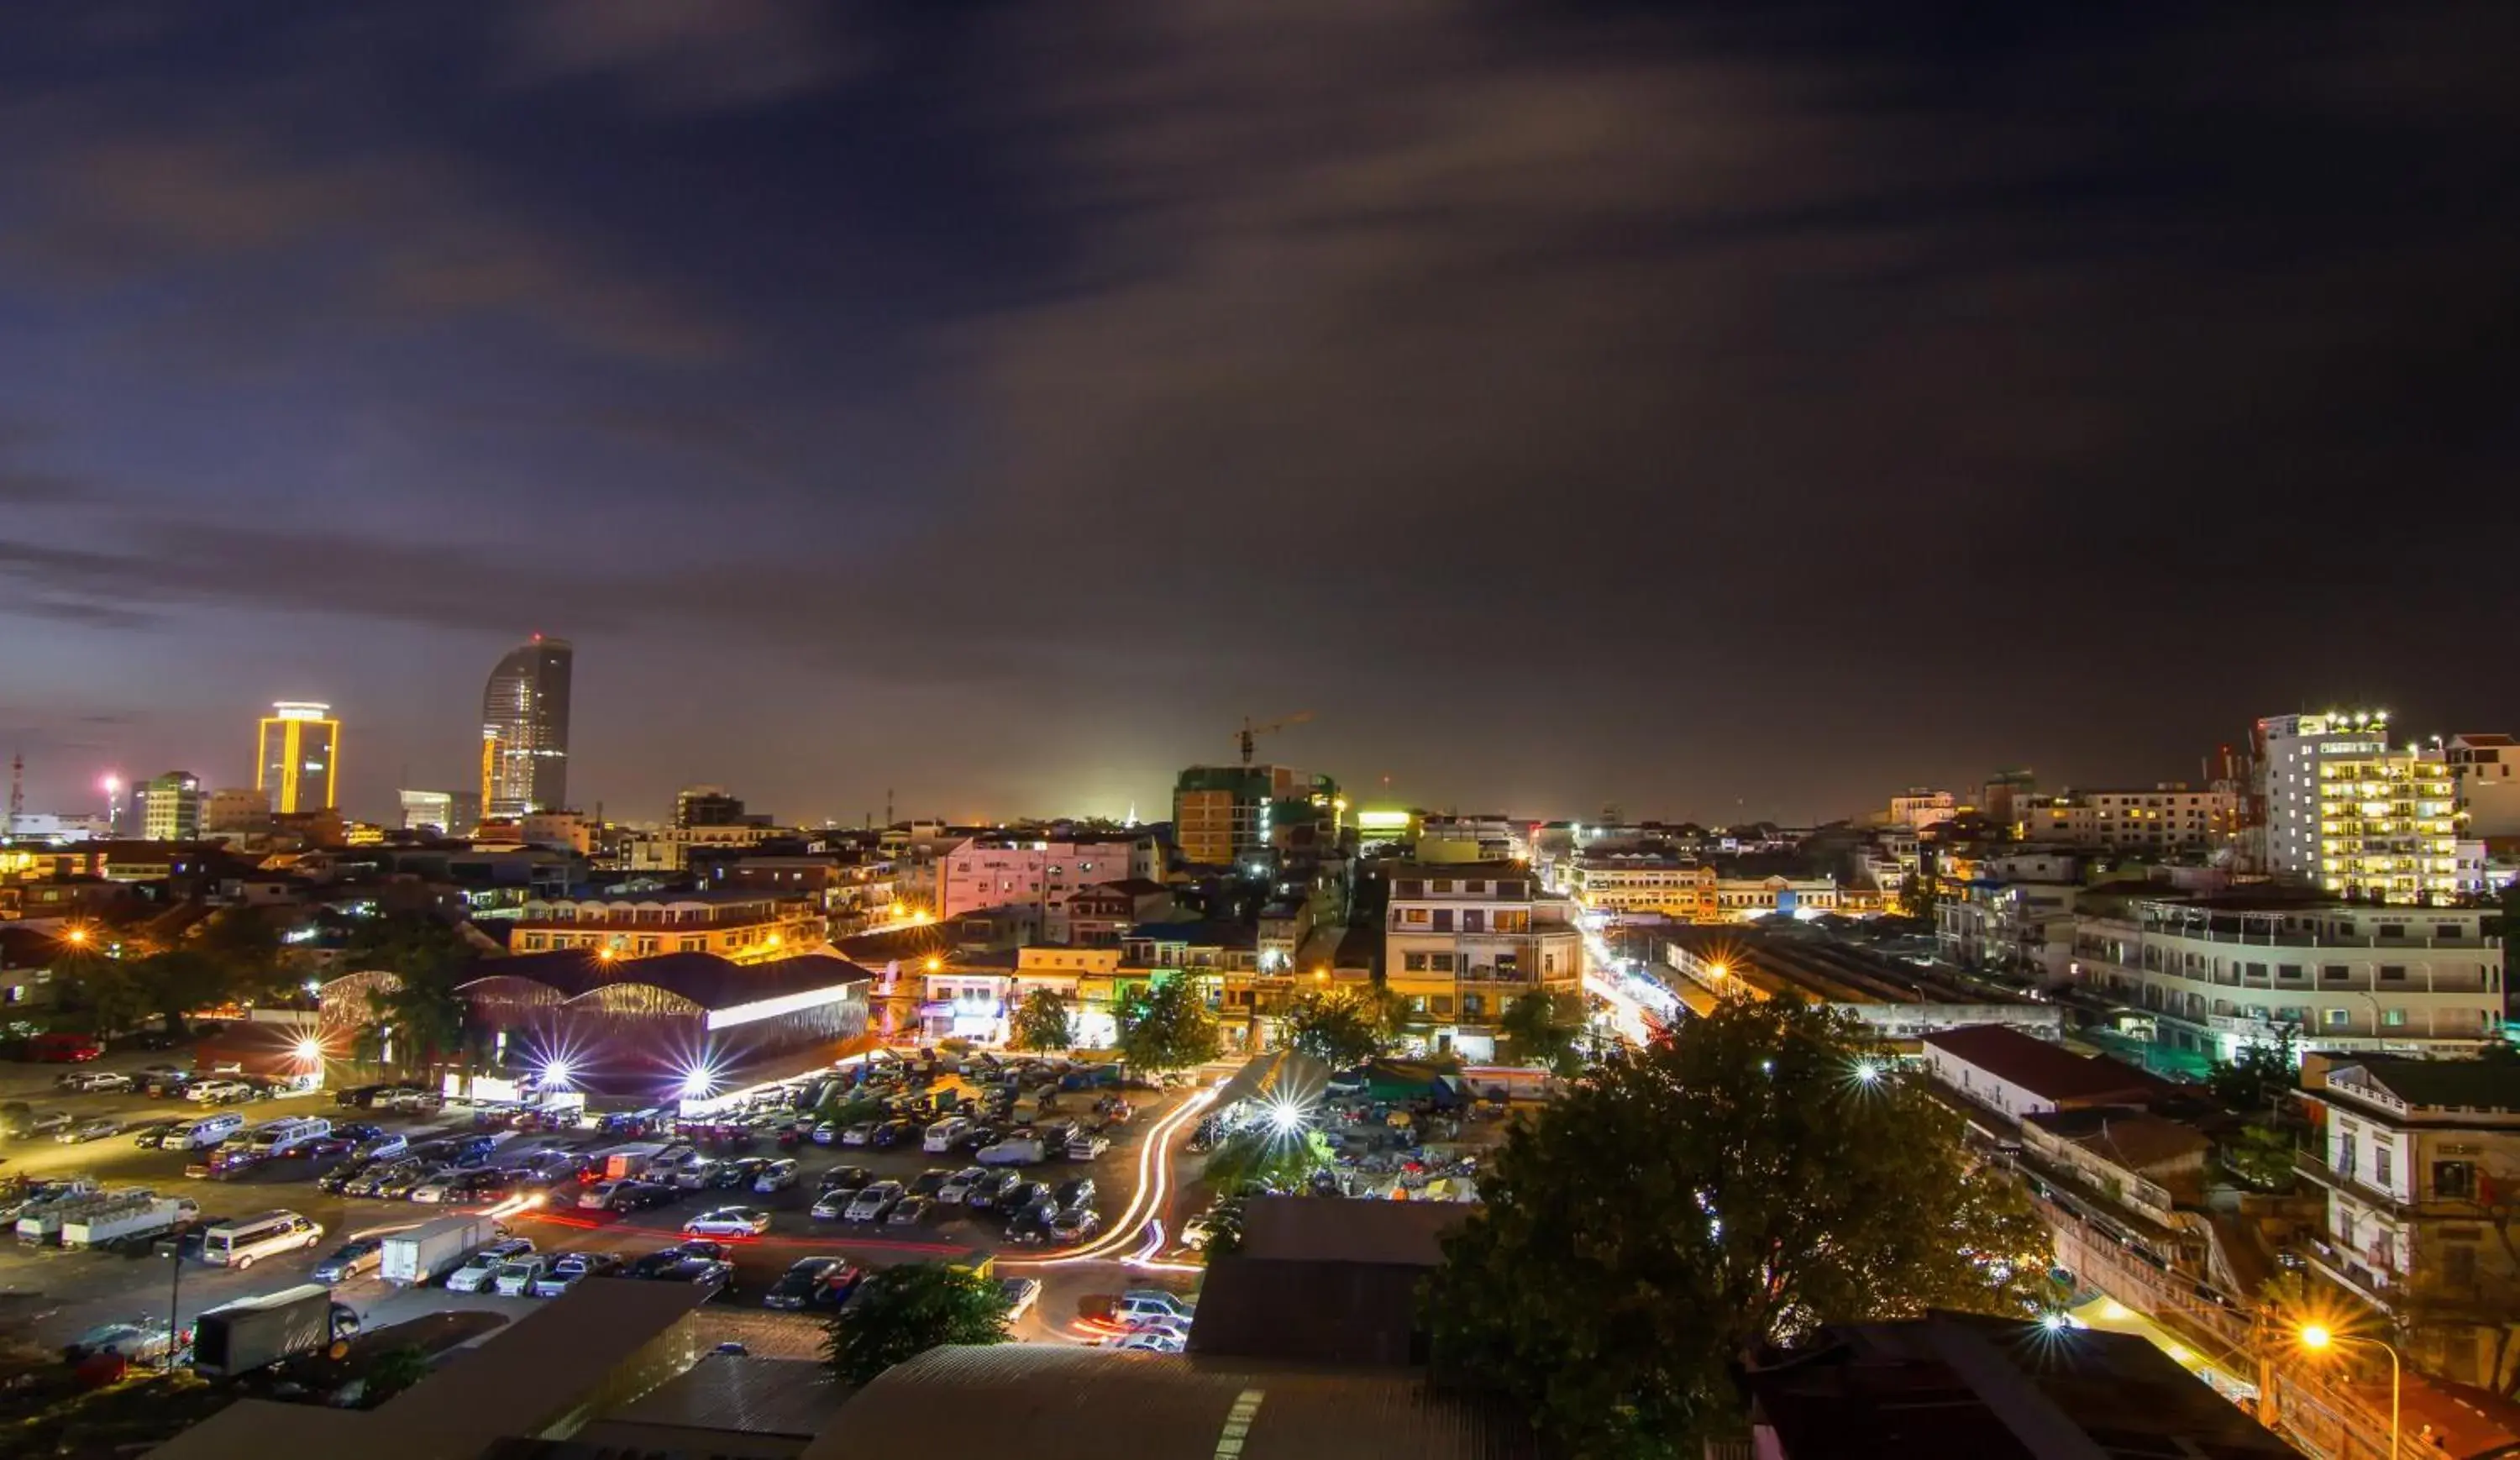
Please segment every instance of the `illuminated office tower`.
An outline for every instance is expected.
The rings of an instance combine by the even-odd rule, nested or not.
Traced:
[[[565,809],[570,686],[573,653],[569,642],[537,635],[503,658],[489,678],[483,695],[481,765],[482,815],[494,819],[511,819],[532,812]]]
[[[283,702],[274,704],[272,714],[259,720],[255,787],[267,796],[274,813],[283,815],[331,809],[335,806],[340,726],[325,704]]]

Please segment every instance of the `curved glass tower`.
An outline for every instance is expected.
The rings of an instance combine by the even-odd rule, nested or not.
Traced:
[[[489,677],[484,693],[481,778],[482,815],[491,818],[513,818],[529,812],[565,809],[570,683],[573,655],[569,642],[539,635],[505,656]]]

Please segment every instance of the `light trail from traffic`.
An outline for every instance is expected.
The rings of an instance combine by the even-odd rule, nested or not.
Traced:
[[[1003,1267],[1051,1267],[1114,1258],[1143,1241],[1141,1228],[1148,1218],[1159,1213],[1170,1186],[1170,1152],[1172,1139],[1214,1100],[1214,1088],[1204,1088],[1192,1093],[1181,1107],[1149,1127],[1138,1157],[1137,1188],[1123,1215],[1103,1235],[1073,1251],[1040,1258],[1011,1259],[1001,1256],[998,1264]]]

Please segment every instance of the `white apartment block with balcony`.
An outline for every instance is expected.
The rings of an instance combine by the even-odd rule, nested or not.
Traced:
[[[1429,1046],[1474,1060],[1494,1057],[1494,1025],[1513,1000],[1533,991],[1577,993],[1582,989],[1583,942],[1573,899],[1542,892],[1527,863],[1410,864],[1392,869],[1385,928],[1385,985],[1403,1002],[1413,1031],[1422,1030]]]
[[[2159,1042],[2227,1059],[2250,1044],[2273,1043],[2287,1027],[2305,1048],[2432,1056],[2467,1056],[2499,1036],[2504,1017],[2503,945],[2484,910],[2223,896],[2133,900],[2120,912],[2086,911],[2076,921],[2071,977],[2079,984],[2153,1015]]]
[[[2324,1148],[2300,1162],[2299,1170],[2326,1195],[2323,1230],[2307,1255],[2318,1271],[2389,1316],[2389,1326],[2402,1329],[2408,1362],[2454,1380],[2498,1390],[2520,1357],[2518,1343],[2495,1370],[2504,1327],[2520,1325],[2520,1270],[2499,1231],[2520,1182],[2520,1065],[2368,1058],[2307,1068],[2304,1099],[2324,1108]]]
[[[2264,859],[2268,871],[2325,890],[2404,903],[2445,898],[2475,890],[2460,887],[2455,843],[2457,828],[2453,778],[2442,748],[2390,750],[2386,710],[2278,716],[2260,720],[2259,787],[2264,800]]]

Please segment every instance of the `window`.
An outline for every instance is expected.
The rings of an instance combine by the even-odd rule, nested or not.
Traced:
[[[1454,928],[1454,910],[1448,908],[1433,910],[1433,930],[1440,932],[1452,932]]]
[[[1430,915],[1428,909],[1416,907],[1402,909],[1401,919],[1404,926],[1423,928],[1430,924]]]
[[[2476,1264],[2476,1250],[2472,1245],[2444,1243],[2438,1250],[2444,1283],[2452,1290],[2474,1291],[2477,1283]]]
[[[2374,1160],[2374,1184],[2385,1189],[2391,1186],[2394,1176],[2393,1168],[2394,1153],[2390,1148],[2375,1146],[2373,1154]]]
[[[2322,981],[2344,981],[2348,977],[2348,967],[2341,965],[2322,965],[2320,972]]]
[[[2382,1025],[2391,1027],[2404,1027],[2408,1022],[2408,1011],[2403,1008],[2388,1008],[2383,1011]]]
[[[1462,1001],[1462,1013],[1464,1018],[1471,1019],[1483,1018],[1485,1014],[1485,1003],[1484,996],[1476,993],[1463,995]]]
[[[2278,965],[2276,971],[2279,980],[2298,980],[2304,977],[2305,973],[2304,967],[2299,965]]]
[[[2355,1174],[2357,1163],[2357,1138],[2349,1133],[2340,1136],[2337,1143],[2334,1168],[2337,1173],[2349,1177]]]
[[[2476,1194],[2476,1168],[2472,1163],[2464,1161],[2440,1161],[2433,1163],[2432,1176],[2433,1194],[2438,1200],[2472,1201]]]
[[[1452,973],[1455,965],[1455,956],[1450,953],[1434,953],[1429,955],[1429,967],[1432,972],[1443,973]]]
[[[1466,933],[1480,933],[1485,931],[1485,915],[1481,909],[1463,909],[1462,916],[1462,930]]]
[[[2382,966],[2379,970],[2379,977],[2382,981],[2404,982],[2407,978],[2407,969],[2403,966]]]
[[[1430,1000],[1430,1013],[1440,1016],[1451,1015],[1453,1000],[1450,995],[1435,995]]]
[[[1436,879],[1431,882],[1431,891],[1437,894],[1450,894],[1454,890],[1454,884],[1452,880],[1446,879]]]
[[[2324,1022],[2328,1027],[2344,1027],[2350,1024],[2350,1012],[2344,1008],[2330,1007],[2324,1011]]]

